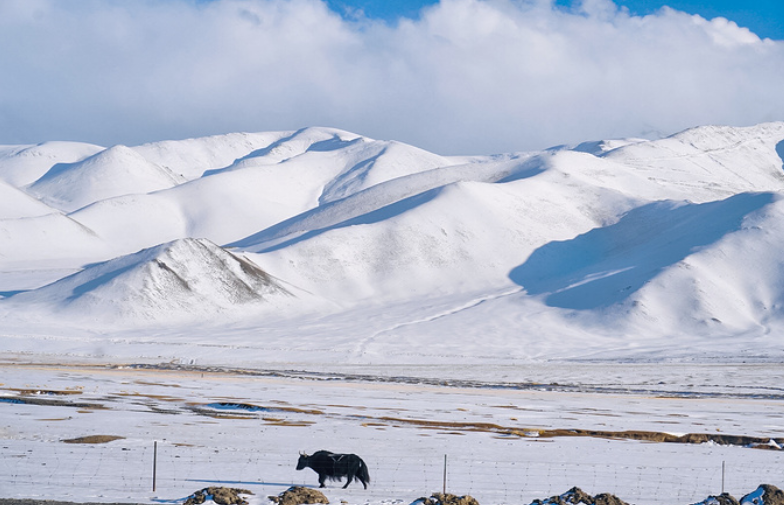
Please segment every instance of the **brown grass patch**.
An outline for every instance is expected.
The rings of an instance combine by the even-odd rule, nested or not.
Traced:
[[[154,382],[142,380],[135,380],[134,383],[136,384],[148,386],[159,386],[164,387],[181,388],[182,386],[178,384],[167,384],[158,382]]]
[[[182,401],[182,398],[163,395],[147,394],[135,392],[120,392],[113,395],[117,397],[130,398],[142,398],[151,399],[168,402],[178,402]]]
[[[316,423],[312,421],[294,421],[282,419],[272,418],[263,418],[261,419],[270,425],[275,426],[300,427],[307,427],[311,426]]]
[[[82,391],[77,389],[71,390],[59,390],[37,389],[29,389],[9,388],[8,391],[12,391],[16,392],[21,395],[37,395],[56,396],[77,395],[82,394]]]
[[[110,442],[126,438],[121,436],[105,435],[92,435],[71,439],[63,440],[61,441],[65,443],[78,444],[101,444]]]
[[[20,396],[10,397],[0,396],[0,402],[6,402],[14,404],[40,405],[43,406],[55,406],[72,407],[84,409],[107,409],[103,405],[90,403],[77,402],[73,402],[65,400],[52,398],[28,397]]]
[[[777,450],[784,445],[784,438],[771,438],[718,434],[694,433],[683,435],[676,435],[668,433],[633,430],[623,431],[590,430],[582,429],[534,429],[506,427],[491,423],[466,423],[384,417],[380,417],[380,421],[385,421],[393,425],[413,425],[428,429],[438,429],[447,432],[488,432],[506,436],[512,436],[523,438],[589,437],[618,440],[630,440],[672,443],[686,443],[691,444],[714,443],[727,446],[736,446]]]

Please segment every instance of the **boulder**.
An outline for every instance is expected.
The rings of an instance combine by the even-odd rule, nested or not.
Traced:
[[[734,498],[734,497],[727,493],[722,493],[721,495],[715,496],[711,495],[705,500],[701,502],[692,505],[739,505],[738,500]]]
[[[762,484],[754,491],[741,498],[740,505],[784,505],[784,492],[775,486],[767,484]]]
[[[277,496],[269,496],[270,500],[279,505],[292,505],[315,504],[328,504],[329,501],[324,494],[317,490],[309,488],[294,486]]]
[[[629,505],[617,497],[610,494],[604,493],[594,496],[589,495],[576,486],[571,489],[560,495],[550,497],[544,500],[534,500],[531,505],[575,505],[579,504],[592,505]]]
[[[254,494],[250,491],[242,489],[221,487],[209,487],[198,491],[192,495],[185,501],[184,505],[198,505],[203,504],[206,500],[211,499],[218,505],[248,505],[248,501],[241,497],[241,494],[250,495]]]
[[[433,493],[430,497],[426,498],[424,497],[420,498],[413,503],[424,505],[479,505],[478,501],[474,498],[468,495],[462,496],[446,493]]]

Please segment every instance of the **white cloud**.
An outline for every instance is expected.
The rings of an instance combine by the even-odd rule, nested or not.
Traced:
[[[670,133],[692,125],[714,123],[741,125],[784,119],[784,43],[765,40],[725,19],[707,20],[666,8],[651,16],[634,17],[608,0],[585,0],[572,11],[553,6],[552,0],[445,0],[425,11],[421,19],[390,26],[364,19],[345,20],[317,0],[218,0],[207,3],[183,0],[125,2],[117,0],[6,0],[0,3],[0,144],[69,138],[106,144],[139,142],[225,132],[289,129],[312,125],[333,126],[380,138],[401,140],[442,153],[483,153],[541,148],[558,143],[657,132]]]

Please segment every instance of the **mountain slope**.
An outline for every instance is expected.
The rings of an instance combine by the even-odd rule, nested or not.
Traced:
[[[163,342],[186,326],[198,341],[232,338],[233,345],[255,345],[286,360],[290,351],[304,357],[316,347],[348,361],[381,362],[478,357],[492,361],[546,359],[784,359],[776,337],[784,326],[784,122],[744,128],[702,126],[659,140],[624,139],[590,142],[538,152],[468,157],[441,156],[392,141],[381,141],[333,128],[307,128],[293,132],[237,134],[104,150],[88,158],[52,166],[31,187],[9,183],[0,188],[7,197],[0,232],[0,321],[24,332],[67,332],[65,321],[81,329],[117,320],[111,331],[132,335],[138,324],[153,325]],[[48,272],[80,270],[77,274],[39,289],[41,265],[57,265]],[[37,161],[24,171],[14,146],[0,150],[0,174],[6,159],[21,174],[41,170]],[[269,274],[250,275],[242,266],[247,257]],[[199,325],[213,317],[212,334]],[[52,210],[45,203],[57,203],[67,214]],[[74,154],[70,145],[54,159]],[[3,288],[3,278],[13,279],[13,287]]]
[[[185,180],[173,174],[169,170],[151,163],[131,149],[124,146],[115,146],[75,163],[62,163],[55,165],[40,178],[27,188],[30,193],[50,205],[65,211],[72,211],[94,202],[128,194],[147,193],[175,186]]]
[[[288,292],[259,267],[247,259],[231,254],[205,239],[181,239],[98,264],[87,266],[84,270],[49,285],[15,296],[12,301],[46,306],[55,311],[79,317],[103,320],[177,320],[189,317],[198,319],[239,306],[252,305],[275,297],[288,296]]]
[[[205,171],[223,168],[228,166],[251,153],[267,146],[290,134],[289,132],[266,132],[264,133],[237,133],[183,140],[153,142],[130,148],[148,161],[166,169],[188,180],[196,179],[202,176]]]
[[[103,150],[103,147],[90,144],[75,142],[50,141],[35,145],[11,146],[0,146],[0,178],[12,185],[18,187],[29,185],[46,173],[54,165],[60,163],[72,163],[82,160]]]
[[[40,216],[57,212],[56,210],[44,204],[38,200],[0,179],[0,220],[5,219],[9,219]]]

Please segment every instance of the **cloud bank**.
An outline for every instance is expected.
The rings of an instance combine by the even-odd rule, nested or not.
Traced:
[[[404,19],[392,25],[363,18],[345,19],[320,0],[180,0],[127,2],[118,0],[6,0],[0,3],[0,143],[34,143],[46,140],[81,140],[110,146],[238,131],[288,130],[306,126],[333,126],[377,138],[405,141],[442,154],[476,154],[526,150],[602,138],[667,134],[698,124],[746,125],[784,118],[784,41],[762,40],[748,30],[722,18],[708,20],[666,8],[646,17],[633,16],[609,0],[583,0],[570,9],[555,6],[552,0],[445,0],[423,11],[418,20]]]

